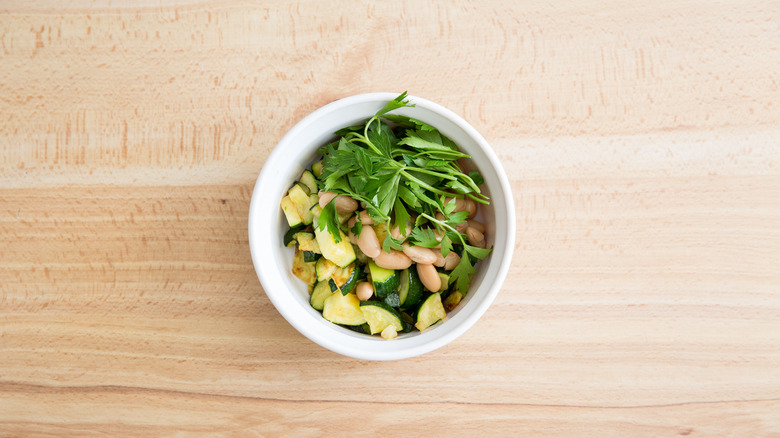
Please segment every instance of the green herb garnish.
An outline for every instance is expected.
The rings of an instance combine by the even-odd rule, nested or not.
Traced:
[[[362,203],[377,226],[386,226],[389,232],[391,221],[405,231],[405,225],[414,221],[411,233],[398,239],[389,234],[383,243],[383,251],[400,250],[403,242],[430,248],[441,245],[441,252],[444,257],[457,245],[462,259],[450,276],[450,284],[455,283],[458,290],[464,294],[468,289],[474,269],[471,258],[484,259],[492,250],[469,245],[465,235],[456,230],[467,218],[467,211],[454,212],[456,198],[468,198],[483,204],[488,204],[488,197],[481,193],[479,187],[484,180],[476,170],[465,174],[456,160],[471,157],[459,151],[455,143],[434,127],[411,117],[387,114],[401,108],[414,106],[407,101],[405,92],[386,105],[364,124],[349,127],[336,131],[339,138],[320,149],[323,156],[323,169],[320,178],[320,190],[349,196]],[[318,224],[320,230],[327,230],[338,243],[340,239],[340,226],[333,201],[322,210]],[[356,226],[351,230],[359,234],[362,227]]]

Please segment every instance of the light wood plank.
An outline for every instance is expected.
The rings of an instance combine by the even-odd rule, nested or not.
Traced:
[[[598,436],[780,436],[780,70],[780,4],[773,2],[660,1],[651,4],[591,1],[549,2],[256,2],[144,1],[129,5],[79,0],[64,5],[38,0],[0,4],[0,436],[225,434],[244,436],[399,434]],[[247,242],[246,221],[253,182],[275,144],[301,117],[327,102],[363,91],[406,91],[439,102],[465,117],[487,138],[503,162],[515,193],[518,233],[510,276],[492,308],[470,331],[450,345],[419,358],[384,364],[352,360],[321,349],[296,332],[273,308],[253,272]]]

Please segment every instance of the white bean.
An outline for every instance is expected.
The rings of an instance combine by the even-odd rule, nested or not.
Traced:
[[[412,260],[401,251],[393,250],[389,253],[380,250],[380,254],[373,258],[375,263],[380,267],[387,269],[399,270],[400,269],[405,269],[411,266]]]
[[[363,225],[373,225],[374,223],[373,219],[371,217],[368,213],[368,212],[364,210],[360,212],[359,216],[361,221]]]
[[[484,248],[486,244],[484,238],[484,234],[476,229],[471,227],[466,227],[466,233],[469,243],[475,246]]]
[[[354,245],[357,245],[358,243],[358,239],[350,229],[347,234],[348,234],[349,241]]]
[[[435,257],[436,255],[436,259],[433,263],[434,266],[440,267],[444,267],[446,262],[446,258],[441,255],[441,253],[440,248],[433,250]]]
[[[486,228],[484,224],[478,221],[474,220],[468,220],[468,226],[469,226],[479,231],[484,234],[486,230]]]
[[[455,207],[454,212],[461,211],[465,209],[465,200],[462,198],[454,198],[455,200]],[[445,198],[444,201],[444,205],[445,207],[450,203],[453,198]]]
[[[336,193],[320,191],[319,194],[319,204],[323,209],[334,197],[338,196],[335,202],[335,207],[338,212],[342,214],[348,214],[353,212],[357,209],[358,205],[357,201],[346,195],[340,195]]]
[[[451,250],[444,259],[443,266],[445,270],[453,270],[460,262],[461,258],[458,254]]]
[[[358,208],[358,204],[355,200],[350,197],[345,195],[342,195],[335,199],[335,207],[338,213],[345,214],[350,214],[354,212]]]
[[[328,192],[320,191],[319,194],[319,204],[323,209],[335,196],[336,198],[337,194],[332,192]]]
[[[364,301],[369,300],[373,296],[374,290],[373,285],[369,282],[359,282],[356,287],[356,295],[359,300]]]
[[[405,233],[406,231],[406,235],[402,235],[401,232],[400,228],[398,225],[394,226],[391,230],[390,233],[392,237],[398,240],[402,240],[409,236],[412,230],[411,224],[407,223]]]
[[[464,209],[469,212],[468,217],[468,218],[472,218],[476,216],[477,210],[477,206],[476,202],[472,199],[468,199],[466,200],[465,201],[465,207]]]
[[[362,252],[372,259],[380,255],[381,249],[375,230],[370,226],[364,226],[361,230],[360,235],[358,238],[358,246]]]
[[[405,242],[403,244],[403,251],[414,263],[431,264],[436,261],[436,257],[433,250],[424,247],[416,246],[412,246]]]
[[[431,264],[417,264],[416,267],[418,275],[422,283],[428,290],[432,292],[436,292],[440,289],[441,285],[441,278],[438,273],[435,267]]]

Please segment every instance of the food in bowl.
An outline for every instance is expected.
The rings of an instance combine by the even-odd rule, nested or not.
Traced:
[[[478,220],[479,206],[489,204],[489,199],[481,191],[482,177],[477,170],[467,171],[469,156],[459,150],[456,144],[432,126],[410,117],[390,114],[394,110],[411,106],[404,93],[389,102],[364,123],[336,130],[337,139],[322,146],[318,152],[323,157],[302,173],[279,203],[289,226],[283,238],[284,244],[295,249],[291,272],[308,285],[311,307],[321,312],[326,320],[362,333],[393,340],[399,332],[424,331],[445,318],[460,302],[467,293],[478,262],[489,255],[485,237],[486,226]]]

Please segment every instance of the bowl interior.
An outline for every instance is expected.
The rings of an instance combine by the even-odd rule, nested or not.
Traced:
[[[398,338],[392,341],[357,333],[324,320],[319,312],[310,307],[307,286],[290,273],[294,250],[284,246],[281,239],[288,226],[278,203],[290,186],[317,157],[316,150],[332,139],[337,129],[363,122],[397,95],[390,93],[373,93],[343,99],[322,107],[301,121],[281,140],[264,165],[253,193],[249,219],[249,241],[256,270],[266,293],[284,318],[303,334],[315,342],[338,353],[358,358],[382,360],[415,356],[442,346],[461,334],[473,324],[491,303],[506,276],[514,240],[514,213],[507,179],[499,162],[483,138],[459,117],[440,106],[418,98],[410,98],[416,107],[399,109],[394,112],[416,118],[435,127],[457,144],[462,151],[472,156],[473,167],[479,170],[485,181],[481,188],[491,199],[491,205],[480,207],[480,219],[487,225],[486,239],[494,248],[490,256],[478,264],[469,292],[458,306],[445,320],[423,332],[399,333]]]

